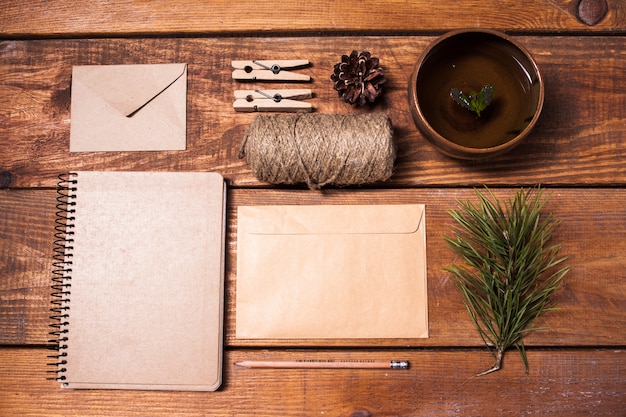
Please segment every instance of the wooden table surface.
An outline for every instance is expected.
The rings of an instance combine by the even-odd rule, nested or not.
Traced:
[[[532,415],[577,416],[626,416],[626,92],[626,4],[620,0],[495,0],[283,2],[269,1],[134,1],[82,2],[62,0],[53,2],[3,1],[0,5],[0,416],[9,416],[399,416],[509,416]],[[59,173],[76,170],[218,171],[229,185],[227,243],[224,384],[217,393],[63,390],[49,377],[49,310],[56,179]],[[427,212],[428,297],[430,338],[417,340],[327,341],[249,341],[235,338],[236,243],[236,209],[243,204],[337,204],[392,202],[426,203]],[[559,310],[547,313],[538,324],[547,328],[527,335],[529,375],[515,350],[507,354],[503,370],[477,379],[470,376],[493,364],[444,268],[455,259],[443,240],[454,224],[447,213],[460,200],[473,198],[473,187],[489,185],[501,199],[511,197],[518,187],[540,184],[553,194],[546,208],[563,222],[553,238],[561,242],[571,270],[555,297]],[[238,153],[244,133],[253,116],[232,111],[232,93],[240,86],[231,79],[230,60],[268,58],[310,60],[313,65],[305,71],[312,75],[313,105],[318,113],[388,112],[397,133],[398,155],[395,175],[387,182],[373,186],[310,191],[301,186],[278,187],[258,182]],[[407,80],[418,55],[440,34],[462,26],[504,30],[530,50],[544,76],[546,96],[543,113],[531,136],[512,152],[485,162],[464,162],[444,157],[426,142],[413,123],[407,102]],[[72,65],[153,63],[188,62],[187,151],[69,153],[70,81]],[[388,79],[382,99],[372,107],[357,109],[339,101],[329,79],[334,64],[353,49],[370,51],[380,58]],[[412,361],[409,371],[353,370],[254,370],[235,367],[232,362],[249,359],[387,359],[392,356]]]

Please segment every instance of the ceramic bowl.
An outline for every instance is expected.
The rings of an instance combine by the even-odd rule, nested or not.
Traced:
[[[505,34],[493,30],[475,29],[465,29],[450,32],[435,40],[420,56],[410,77],[408,91],[410,108],[416,125],[425,137],[444,154],[460,159],[481,159],[501,154],[518,145],[529,133],[537,122],[543,106],[544,96],[543,80],[535,61],[525,48]],[[486,85],[492,86],[493,94],[490,104],[478,114],[459,104],[458,93],[462,92],[466,98],[472,92],[479,92]],[[458,99],[453,99],[455,88]]]

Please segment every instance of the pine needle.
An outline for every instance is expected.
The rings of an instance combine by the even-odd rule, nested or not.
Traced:
[[[458,202],[459,208],[448,212],[458,224],[455,228],[456,237],[444,237],[448,247],[463,258],[465,264],[450,266],[446,268],[464,298],[464,304],[479,334],[495,359],[494,367],[478,374],[482,375],[499,370],[506,350],[511,347],[516,347],[528,373],[529,367],[523,337],[532,330],[536,320],[546,312],[555,309],[552,296],[559,287],[569,268],[562,265],[567,258],[559,256],[561,244],[550,244],[550,239],[559,222],[550,214],[542,217],[541,212],[549,197],[542,199],[543,189],[538,189],[518,190],[512,201],[508,200],[502,205],[490,190],[485,187],[486,193],[475,190],[480,203],[476,206],[470,202]]]

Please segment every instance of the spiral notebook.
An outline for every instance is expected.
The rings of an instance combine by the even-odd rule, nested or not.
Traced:
[[[221,385],[223,329],[225,184],[220,174],[197,172],[81,172],[71,173],[59,183],[55,273],[53,287],[54,334],[58,340],[57,380],[66,388],[80,388],[213,391]]]

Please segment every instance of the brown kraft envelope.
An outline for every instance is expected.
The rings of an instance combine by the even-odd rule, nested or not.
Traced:
[[[187,64],[104,65],[74,66],[72,76],[70,143],[70,152],[95,151],[145,151],[184,150],[186,146],[186,110]]]
[[[402,205],[332,205],[310,206],[243,206],[238,209],[236,317],[236,337],[242,339],[417,338],[428,337],[428,318],[425,231],[425,206],[420,204]]]

